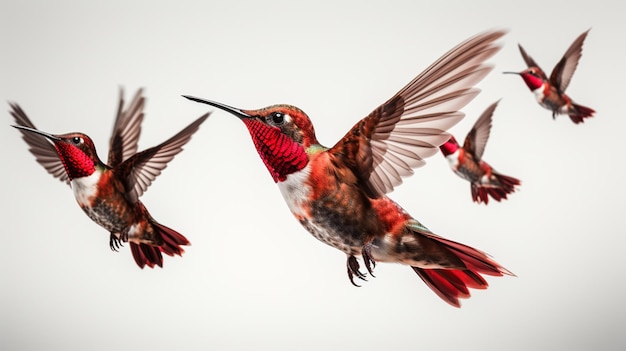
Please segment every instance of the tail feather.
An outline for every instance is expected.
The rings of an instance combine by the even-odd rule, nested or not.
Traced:
[[[473,201],[479,203],[483,203],[488,204],[489,198],[487,188],[480,186],[476,183],[472,183],[471,186],[471,192]]]
[[[180,245],[190,245],[189,240],[181,234],[170,228],[155,222],[156,223],[152,223],[155,228],[160,234],[163,240],[163,244],[159,248],[162,252],[170,256],[179,255],[180,257],[184,253],[184,249]]]
[[[513,193],[521,183],[519,179],[498,173],[493,171],[492,175],[493,181],[487,185],[483,185],[476,183],[472,183],[471,188],[472,198],[474,202],[488,204],[489,196],[490,196],[495,200],[499,202],[504,199],[507,199],[507,195]]]
[[[569,113],[568,114],[571,120],[576,124],[582,123],[584,122],[584,118],[593,117],[594,112],[596,111],[588,107],[576,104],[572,104],[572,108],[571,108]]]
[[[172,229],[158,223],[152,221],[152,225],[157,234],[161,237],[162,241],[161,245],[157,246],[144,243],[139,243],[130,242],[130,247],[135,261],[139,267],[143,269],[146,265],[151,268],[155,266],[163,267],[163,258],[161,252],[171,256],[177,255],[182,256],[184,250],[180,245],[190,245],[190,243],[184,236]]]
[[[413,269],[424,282],[428,286],[441,298],[446,302],[455,307],[462,307],[458,299],[465,298],[470,298],[469,288],[482,289],[486,289],[488,285],[486,281],[479,276],[468,270],[425,269],[417,267],[412,267]]]
[[[428,268],[412,267],[413,269],[420,277],[435,293],[452,306],[460,307],[459,299],[470,297],[469,289],[487,289],[488,283],[481,275],[501,276],[506,275],[514,276],[514,274],[499,264],[483,252],[466,245],[443,238],[432,233],[420,232],[424,235],[436,241],[440,244],[444,246],[459,258],[466,267],[458,269],[453,268],[449,269],[442,268],[432,269]]]
[[[133,257],[138,266],[143,269],[146,265],[152,269],[155,265],[162,267],[163,261],[161,253],[158,247],[156,247],[146,244],[142,243],[138,244],[130,242],[130,246]]]
[[[468,270],[475,272],[473,273],[485,274],[495,276],[510,275],[514,276],[514,274],[509,271],[492,259],[489,255],[482,251],[460,243],[444,238],[432,233],[421,233],[435,240],[450,250],[460,258],[463,262]]]
[[[451,242],[457,246],[448,247],[463,261],[467,269],[475,273],[496,276],[501,276],[505,274],[510,275],[514,275],[509,271],[507,270],[492,259],[485,253],[481,251],[459,243]]]

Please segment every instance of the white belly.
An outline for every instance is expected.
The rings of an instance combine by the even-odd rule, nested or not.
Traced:
[[[304,200],[309,198],[310,190],[305,183],[310,174],[310,164],[301,170],[287,176],[286,180],[278,183],[279,189],[289,208],[294,215],[299,218],[305,215],[303,207]]]
[[[97,186],[100,176],[100,172],[96,171],[89,176],[73,179],[70,184],[77,202],[78,202],[81,207],[90,206],[93,198],[97,193]]]

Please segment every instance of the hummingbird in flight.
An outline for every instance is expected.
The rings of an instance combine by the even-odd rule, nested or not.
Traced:
[[[528,87],[533,93],[541,106],[552,111],[552,116],[554,120],[557,114],[564,114],[569,115],[570,119],[576,124],[583,123],[585,118],[592,117],[596,110],[574,103],[570,97],[565,92],[577,67],[579,60],[582,55],[582,47],[589,30],[587,30],[578,37],[570,46],[562,58],[553,69],[549,78],[546,75],[536,62],[528,55],[521,45],[517,44],[521,54],[528,68],[520,72],[503,72],[509,74],[515,74],[520,75]]]
[[[501,31],[491,31],[471,38],[457,46],[440,58],[395,95],[357,123],[344,137],[330,149],[318,143],[312,122],[302,110],[294,106],[281,104],[254,110],[244,110],[217,102],[185,95],[188,99],[213,106],[239,118],[247,128],[258,153],[280,190],[292,214],[315,238],[345,253],[347,273],[352,284],[356,286],[354,278],[365,280],[368,274],[362,271],[357,256],[361,257],[367,271],[371,276],[376,262],[394,262],[410,266],[425,283],[447,303],[460,308],[459,298],[469,298],[469,288],[484,289],[489,285],[481,274],[499,276],[511,273],[481,251],[435,234],[386,195],[417,167],[425,163],[424,159],[438,152],[438,147],[451,137],[445,131],[464,117],[459,110],[476,96],[480,90],[473,88],[492,68],[483,63],[501,48],[494,42],[505,34]]]
[[[123,242],[129,242],[131,251],[135,261],[140,268],[157,266],[162,267],[163,263],[162,252],[168,255],[182,255],[184,249],[180,246],[191,244],[186,238],[174,230],[159,223],[153,218],[139,198],[167,165],[181,150],[209,115],[203,115],[173,137],[158,145],[137,153],[145,100],[143,90],[139,89],[130,104],[124,109],[124,98],[121,90],[115,123],[110,141],[107,165],[98,156],[92,139],[83,133],[51,134],[38,130],[17,103],[10,103],[11,113],[23,138],[38,162],[54,177],[70,185],[76,200],[85,213],[95,222],[110,232],[109,246],[114,251],[118,251]]]
[[[441,152],[449,162],[449,164],[454,173],[471,183],[471,194],[474,202],[488,204],[489,196],[498,201],[507,198],[507,194],[514,192],[516,186],[520,185],[520,180],[500,173],[495,170],[486,162],[481,159],[488,140],[492,123],[492,115],[499,102],[495,102],[486,109],[476,122],[466,137],[462,148],[453,136],[446,142],[440,146]]]

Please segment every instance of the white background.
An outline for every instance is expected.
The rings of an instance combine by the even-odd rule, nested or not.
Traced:
[[[344,254],[316,241],[291,216],[239,120],[217,110],[141,199],[158,221],[183,233],[193,242],[183,257],[166,257],[164,269],[137,269],[127,246],[118,254],[108,249],[108,234],[80,211],[68,187],[49,176],[28,151],[7,111],[0,133],[3,167],[0,196],[3,205],[0,266],[0,349],[9,350],[267,349],[272,350],[528,350],[617,349],[626,345],[623,262],[625,243],[621,217],[625,214],[622,149],[624,128],[624,10],[595,1],[562,6],[541,1],[503,2],[338,1],[298,6],[289,1],[272,1],[262,5],[254,1],[178,1],[168,5],[145,2],[109,1],[97,5],[76,1],[3,1],[0,7],[0,100],[19,102],[38,128],[53,133],[83,131],[92,137],[105,160],[120,86],[125,87],[128,100],[138,87],[145,87],[148,100],[140,150],[160,143],[212,108],[179,97],[188,93],[243,108],[258,108],[277,103],[290,103],[305,110],[315,123],[319,141],[331,147],[353,124],[391,96],[447,50],[471,36],[491,28],[508,28],[503,50],[490,61],[497,67],[479,86],[484,91],[464,109],[468,117],[451,130],[461,141],[485,107],[501,98],[484,158],[501,172],[522,179],[522,187],[505,202],[479,206],[471,201],[469,184],[451,173],[444,158],[437,154],[390,196],[436,233],[484,250],[519,277],[487,278],[491,287],[477,292],[458,309],[450,307],[429,290],[407,266],[383,264],[376,266],[376,277],[357,289],[347,281]],[[549,111],[540,108],[520,78],[500,72],[526,68],[516,46],[520,42],[548,74],[574,39],[590,27],[583,55],[568,91],[575,101],[598,110],[596,116],[576,126],[565,115],[553,120]]]

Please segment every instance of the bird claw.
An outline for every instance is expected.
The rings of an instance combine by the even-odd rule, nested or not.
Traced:
[[[363,281],[367,281],[366,274],[360,271],[360,266],[357,259],[354,255],[349,255],[347,261],[347,272],[351,283],[355,286],[360,288],[360,285],[356,284],[354,280],[355,276]],[[364,263],[368,273],[373,277],[375,277],[373,273],[376,263],[372,256],[371,252],[372,246],[371,242],[367,242],[362,248],[361,254],[363,258]]]
[[[109,244],[112,251],[118,252],[118,249],[122,247],[123,247],[122,240],[115,235],[116,234],[111,233],[110,236],[110,240]]]
[[[127,230],[123,230],[120,234],[120,235],[119,239],[112,231],[110,234],[110,240],[109,244],[112,251],[118,252],[119,248],[123,247],[123,242],[127,242],[128,240],[128,232]]]
[[[351,255],[349,255],[347,261],[347,271],[350,281],[354,286],[359,287],[361,286],[357,284],[356,284],[354,280],[354,276],[364,281],[367,281],[366,276],[366,275],[359,270],[360,266],[355,256]]]
[[[367,269],[367,270],[372,277],[376,277],[373,274],[373,270],[375,267],[376,263],[373,259],[371,253],[372,244],[369,242],[362,247],[362,255],[364,263]]]

